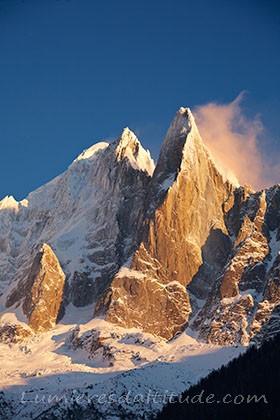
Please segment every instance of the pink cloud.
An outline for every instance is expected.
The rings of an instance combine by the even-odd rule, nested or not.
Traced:
[[[241,107],[242,100],[244,99],[244,93],[240,93],[235,100],[228,104],[224,104],[210,103],[197,107],[194,113],[201,136],[204,142],[216,159],[234,173],[241,185],[249,184],[256,189],[261,189],[272,185],[280,181],[280,165],[270,165],[262,150],[265,146],[264,141],[259,140],[264,131],[263,125],[258,115],[253,118],[249,118],[245,116]]]

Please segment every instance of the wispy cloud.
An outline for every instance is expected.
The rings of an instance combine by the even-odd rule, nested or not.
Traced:
[[[250,184],[256,189],[260,189],[271,185],[280,181],[279,177],[280,173],[280,165],[272,165],[268,160],[267,154],[265,150],[267,143],[264,139],[264,127],[258,114],[253,118],[249,118],[245,116],[241,105],[246,93],[242,92],[235,100],[228,104],[209,103],[196,108],[194,113],[199,130],[205,144],[216,158],[230,169],[234,173],[241,184]]]

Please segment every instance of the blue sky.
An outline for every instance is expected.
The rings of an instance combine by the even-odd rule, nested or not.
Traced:
[[[243,103],[243,111],[249,119],[259,114],[266,129],[265,134],[273,157],[280,155],[280,95],[280,14],[276,1],[202,0],[151,1],[35,0],[0,0],[0,139],[1,143],[0,164],[0,197],[12,194],[18,199],[24,198],[29,192],[65,170],[70,163],[81,151],[97,141],[118,136],[124,126],[128,126],[138,134],[142,143],[156,158],[162,140],[173,115],[180,106],[194,107],[210,102],[229,103],[243,90],[248,92]]]

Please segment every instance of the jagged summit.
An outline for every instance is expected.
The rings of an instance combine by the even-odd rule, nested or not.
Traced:
[[[192,170],[201,166],[201,160],[204,159],[212,162],[217,171],[222,177],[224,182],[228,181],[238,188],[239,184],[238,181],[233,173],[220,162],[216,158],[204,143],[200,135],[194,116],[189,108],[180,107],[172,121],[162,145],[158,162],[158,168],[157,173],[165,172],[169,174],[173,173],[176,174],[181,170]]]
[[[120,161],[127,158],[133,168],[138,170],[145,171],[151,176],[152,176],[155,167],[153,159],[151,157],[149,150],[145,150],[142,146],[136,135],[127,127],[123,129],[123,131],[119,139],[115,142],[117,145],[115,151],[115,155],[118,161]]]
[[[183,150],[187,141],[189,141],[189,134],[193,131],[199,136],[195,123],[194,118],[189,108],[185,108],[181,107],[177,112],[169,127],[161,148],[154,178],[161,183],[168,178],[172,178],[173,181],[177,175],[181,166],[183,158]]]
[[[125,148],[126,147],[133,144],[140,144],[140,142],[136,135],[135,134],[129,127],[125,127],[123,130],[121,135],[118,140],[120,146]]]
[[[4,306],[19,284],[26,284],[34,259],[44,243],[49,244],[61,266],[67,280],[64,299],[66,305],[85,306],[95,302],[99,311],[106,315],[108,320],[127,326],[137,325],[150,332],[170,338],[190,319],[192,311],[197,309],[190,299],[207,295],[219,276],[224,272],[229,252],[236,252],[231,238],[237,237],[242,226],[246,232],[254,223],[259,230],[253,238],[256,243],[264,238],[256,214],[260,199],[258,193],[254,193],[246,188],[237,188],[219,169],[202,140],[190,109],[181,107],[171,123],[163,143],[156,169],[148,151],[143,148],[136,135],[127,126],[115,141],[98,143],[83,152],[62,175],[30,194],[26,206],[22,202],[18,203],[11,197],[7,197],[0,203],[6,210],[0,212],[0,280],[1,292],[9,288],[9,293],[0,296],[0,304]],[[278,193],[275,189],[267,192],[267,217],[270,221],[269,229],[272,233],[278,225]],[[231,294],[227,288],[234,276],[229,272],[223,284],[223,296]],[[247,252],[251,243],[249,237],[240,252]],[[231,267],[238,265],[241,256],[237,253]],[[264,242],[266,252],[271,235]],[[217,257],[211,250],[218,248]],[[141,310],[144,301],[146,311]],[[267,221],[261,219],[262,226]],[[190,293],[185,289],[190,285]]]
[[[18,207],[18,203],[12,195],[10,196],[6,195],[0,202],[0,209],[9,208],[13,209]]]
[[[26,199],[19,201],[17,201],[12,195],[10,196],[6,196],[1,200],[0,201],[0,210],[9,210],[18,211],[20,207],[25,207],[28,205],[28,201]]]
[[[149,176],[152,176],[155,166],[153,159],[151,157],[149,150],[145,150],[142,146],[136,135],[127,127],[123,129],[121,136],[111,143],[105,142],[98,142],[82,152],[73,162],[76,163],[82,160],[89,160],[95,157],[96,153],[109,147],[110,152],[115,156],[117,161],[121,161],[126,158],[134,169],[143,171],[148,173]]]
[[[189,108],[180,107],[170,125],[162,145],[155,173],[155,177],[160,183],[164,182],[164,179],[175,179],[180,171],[183,170],[195,171],[202,167],[202,161],[208,161],[212,160],[208,151],[202,140],[193,115]]]
[[[186,372],[196,379],[202,374],[196,353],[202,356],[205,375],[221,361],[220,347],[214,350],[213,345],[230,346],[222,351],[240,351],[235,346],[261,341],[274,335],[280,327],[280,187],[276,185],[262,192],[253,192],[249,186],[237,187],[223,177],[203,143],[190,108],[180,108],[171,124],[163,144],[155,172],[149,152],[144,150],[134,133],[126,127],[116,141],[98,143],[83,152],[65,172],[29,195],[26,200],[18,203],[11,197],[5,197],[0,203],[0,342],[3,367],[0,378],[6,389],[10,386],[13,399],[23,391],[32,398],[40,388],[43,394],[52,389],[48,381],[63,389],[72,401],[74,386],[81,395],[98,395],[116,390],[116,395],[123,395],[133,388],[144,396],[152,389],[162,394],[177,382],[180,374],[185,389]],[[57,417],[60,402],[55,402],[53,414],[45,411],[44,404],[20,404],[11,408],[11,418]],[[132,404],[118,407],[112,403],[112,416],[133,417],[145,416],[145,406]],[[83,413],[75,406],[73,412],[85,418],[96,410],[90,398],[89,412]],[[99,417],[108,417],[108,404],[101,404],[104,409]],[[99,381],[101,372],[107,376],[96,387],[92,381]],[[0,396],[0,412],[5,403],[3,392]],[[159,376],[168,382],[157,381]],[[161,339],[174,339],[166,343]],[[134,411],[128,413],[128,405]]]
[[[210,158],[207,148],[203,144],[191,112],[188,108],[180,108],[170,126],[162,146],[156,169],[148,188],[145,203],[145,227],[139,231],[140,244],[126,270],[122,271],[114,278],[109,291],[104,300],[101,299],[97,306],[99,312],[106,311],[107,320],[129,327],[139,325],[145,330],[162,336],[169,339],[187,323],[191,312],[191,305],[186,288],[203,263],[202,248],[214,229],[226,237],[227,231],[224,220],[223,208],[225,203],[231,199],[234,189],[230,182],[225,181]],[[142,309],[144,300],[146,310]]]
[[[1,295],[2,290],[11,285],[9,292],[14,294],[18,283],[25,285],[35,257],[44,243],[49,244],[61,264],[68,280],[69,301],[79,306],[91,303],[105,286],[135,245],[136,225],[142,217],[145,193],[155,166],[148,151],[144,150],[136,136],[129,129],[125,129],[120,138],[111,143],[103,142],[95,144],[81,154],[68,168],[65,172],[41,187],[30,193],[25,201],[18,203],[11,197],[7,197],[2,201],[4,211],[0,211],[0,308],[5,306],[9,297]]]
[[[189,107],[183,108],[185,107],[180,107],[178,111],[177,111],[173,120],[168,130],[165,139],[166,143],[169,139],[173,139],[189,133],[191,129],[197,130],[194,117]]]
[[[125,128],[124,128],[121,135],[114,143],[116,144],[115,155],[117,159],[119,161],[123,159],[128,156],[129,153],[133,155],[137,155],[140,146],[141,146],[140,142],[135,134],[127,127]]]

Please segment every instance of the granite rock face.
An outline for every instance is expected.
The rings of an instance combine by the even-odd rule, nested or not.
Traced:
[[[206,299],[205,303],[193,323],[193,327],[198,330],[200,337],[212,343],[223,345],[241,344],[246,345],[252,340],[260,341],[280,329],[278,289],[279,275],[279,255],[280,243],[278,239],[279,226],[276,221],[279,217],[280,207],[275,213],[275,206],[280,190],[278,185],[268,190],[258,193],[251,193],[248,197],[241,188],[240,195],[244,198],[239,214],[240,226],[236,237],[232,237],[233,246],[227,262],[223,270]],[[275,218],[273,222],[270,214],[274,214]]]
[[[65,283],[65,275],[62,270],[58,260],[50,246],[44,244],[36,256],[31,266],[27,276],[22,279],[16,288],[12,290],[7,300],[7,306],[13,305],[16,302],[22,301],[22,309],[28,320],[28,325],[36,332],[42,331],[50,329],[55,325],[61,306],[63,298],[63,294]]]
[[[60,319],[70,303],[77,307],[95,304],[94,316],[104,316],[106,320],[127,328],[138,327],[149,333],[169,339],[188,326],[203,340],[220,345],[248,344],[251,340],[259,341],[274,334],[280,329],[279,255],[280,245],[280,184],[260,192],[254,192],[250,186],[241,186],[233,179],[229,180],[203,143],[191,111],[187,108],[180,108],[171,124],[164,140],[156,167],[148,151],[144,150],[136,137],[128,128],[124,129],[120,137],[112,143],[98,143],[82,153],[62,175],[32,193],[19,203],[9,196],[0,202],[0,311],[9,308],[14,311],[20,304],[31,328],[37,332],[50,328]]]
[[[273,315],[274,325],[279,302],[276,298],[268,305],[267,290],[272,290],[275,297],[278,292],[278,282],[272,282],[268,266],[272,264],[279,249],[279,228],[280,224],[279,185],[256,194],[249,186],[239,187],[223,177],[201,139],[193,117],[189,109],[180,108],[166,135],[155,171],[147,191],[143,223],[139,228],[138,236],[140,245],[125,265],[116,275],[108,289],[98,302],[95,314],[105,313],[107,320],[125,327],[138,326],[146,331],[170,339],[189,324],[203,340],[221,345],[248,344]]]
[[[158,336],[168,339],[174,336],[181,328],[185,324],[190,312],[190,306],[188,294],[185,287],[175,280],[168,283],[162,283],[161,278],[150,278],[151,273],[141,274],[141,272],[123,268],[115,277],[109,290],[98,303],[96,310],[96,314],[106,312],[106,320],[127,328],[137,327]]]
[[[97,314],[104,308],[107,320],[129,327],[136,325],[151,333],[170,339],[185,326],[192,311],[186,287],[197,273],[203,261],[202,248],[213,231],[218,231],[228,239],[228,233],[225,225],[223,207],[232,197],[235,187],[219,173],[201,139],[190,110],[181,108],[178,112],[167,133],[152,180],[148,188],[146,202],[144,222],[140,229],[141,242],[130,263],[116,275],[106,295],[97,306]]]

